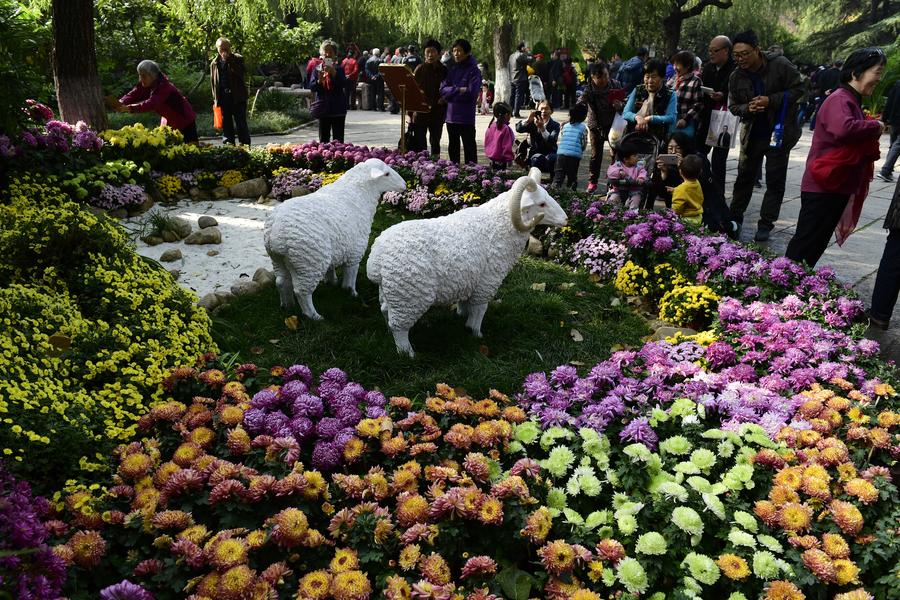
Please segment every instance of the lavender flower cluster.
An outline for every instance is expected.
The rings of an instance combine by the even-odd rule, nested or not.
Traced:
[[[299,186],[305,186],[311,193],[321,187],[322,181],[321,177],[315,175],[311,169],[293,169],[276,175],[273,179],[271,193],[276,199],[283,200],[290,198],[292,190]]]
[[[109,210],[140,205],[145,201],[145,195],[144,190],[140,185],[134,184],[113,185],[105,184],[98,197],[91,200],[92,205]]]
[[[251,434],[291,439],[300,445],[312,445],[312,464],[315,469],[331,472],[342,464],[344,446],[355,434],[355,426],[364,418],[377,418],[385,415],[387,400],[381,392],[365,390],[360,384],[348,381],[347,375],[340,369],[332,368],[321,374],[317,386],[313,388],[311,371],[306,365],[294,365],[285,370],[282,385],[277,390],[266,389],[255,394],[251,401],[251,407],[244,413],[244,425]]]
[[[824,383],[836,378],[847,379],[865,388],[873,386],[861,364],[877,356],[879,344],[870,340],[857,340],[842,332],[802,317],[806,308],[798,298],[790,296],[779,303],[754,302],[745,307],[738,299],[726,298],[719,304],[719,320],[725,330],[719,340],[705,348],[691,341],[674,344],[663,341],[647,343],[640,351],[620,351],[593,367],[587,376],[580,378],[574,366],[559,366],[549,376],[539,371],[528,376],[517,399],[521,405],[545,427],[558,426],[588,427],[602,432],[614,427],[622,440],[643,442],[653,448],[655,434],[644,417],[655,408],[666,409],[676,398],[687,398],[706,407],[707,415],[718,419],[722,428],[733,429],[744,423],[757,423],[773,436],[786,424],[801,428],[807,425],[792,420],[803,399],[798,393],[815,382]]]
[[[50,510],[50,504],[42,497],[33,497],[29,484],[16,480],[0,462],[0,592],[10,592],[12,597],[24,600],[58,599],[66,579],[66,567],[62,560],[54,554],[46,542],[49,535],[43,522]]]
[[[625,263],[628,253],[626,246],[614,240],[605,239],[596,235],[591,235],[577,242],[573,248],[570,262],[597,276],[604,281],[612,279]]]
[[[383,204],[402,209],[414,214],[423,216],[427,215],[446,214],[481,203],[481,198],[470,192],[445,192],[438,194],[432,192],[423,184],[400,192],[386,192],[381,199]]]

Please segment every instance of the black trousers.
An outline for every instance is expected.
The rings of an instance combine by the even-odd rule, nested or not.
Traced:
[[[235,133],[241,144],[250,145],[251,141],[247,120],[247,101],[235,101],[231,95],[227,94],[222,97],[219,103],[222,112],[223,122],[223,142],[226,144],[235,144]]]
[[[444,125],[442,121],[431,122],[425,121],[421,122],[417,121],[413,126],[416,146],[416,151],[426,150],[430,142],[430,151],[431,155],[436,157],[440,155],[440,143]]]
[[[826,249],[833,233],[849,201],[849,194],[801,192],[801,208],[798,218],[795,233],[788,245],[785,256],[798,262],[804,262],[813,268]]]
[[[591,153],[589,165],[589,182],[596,184],[601,175],[603,156],[603,152],[604,144],[607,136],[600,128],[590,128],[589,133],[591,148]]]
[[[510,103],[513,109],[514,116],[518,115],[521,108],[525,106],[526,98],[526,93],[528,89],[528,83],[527,79],[525,81],[517,82],[512,82],[511,87],[511,94]]]
[[[196,120],[189,125],[183,128],[179,129],[183,136],[183,143],[190,143],[199,142],[199,138],[197,129],[196,124]]]
[[[475,125],[451,123],[447,123],[448,139],[448,151],[449,159],[456,164],[460,164],[460,143],[461,141],[464,153],[465,163],[477,163],[477,148],[475,134]]]
[[[558,154],[556,158],[554,175],[553,180],[553,185],[557,187],[563,187],[564,179],[567,186],[574,190],[577,186],[577,176],[581,158],[577,157]]]
[[[374,110],[383,112],[384,108],[385,81],[380,76],[377,78],[369,81],[372,88],[372,97],[374,101]]]
[[[771,230],[778,218],[783,200],[789,156],[791,148],[784,145],[777,149],[770,148],[768,138],[750,140],[747,146],[742,152],[739,162],[737,177],[735,181],[731,207],[732,220],[742,224],[744,214],[750,202],[759,170],[764,158],[766,162],[766,188],[760,212],[758,229]]]
[[[346,114],[339,116],[327,116],[319,119],[319,141],[325,143],[332,140],[344,142],[344,133]]]
[[[900,229],[890,229],[878,270],[872,297],[870,313],[872,317],[889,322],[900,293]]]
[[[729,148],[724,148],[708,146],[704,146],[705,149],[704,154],[709,155],[710,149],[712,152],[710,159],[712,179],[718,186],[720,190],[725,190],[726,180],[726,173],[727,159],[729,152]]]
[[[347,79],[345,86],[345,91],[348,103],[348,108],[351,110],[356,110],[357,108],[356,96],[357,82],[356,80]]]

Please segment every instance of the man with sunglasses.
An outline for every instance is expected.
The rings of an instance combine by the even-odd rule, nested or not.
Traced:
[[[708,48],[708,60],[702,69],[700,77],[704,87],[711,88],[714,92],[703,97],[704,106],[696,138],[700,145],[706,140],[710,125],[712,111],[721,110],[727,106],[729,79],[735,67],[734,61],[731,56],[732,42],[727,36],[721,35],[711,39]],[[713,179],[721,190],[725,190],[726,166],[729,148],[704,146],[704,153],[708,155],[712,149],[711,164]]]
[[[744,214],[750,202],[757,174],[764,158],[766,162],[766,189],[761,208],[757,231],[753,240],[760,242],[768,241],[775,222],[778,218],[783,200],[790,152],[800,138],[801,132],[796,115],[798,103],[804,95],[804,84],[799,70],[785,57],[762,52],[756,35],[751,29],[734,36],[732,53],[737,67],[729,79],[729,108],[743,123],[741,135],[741,152],[731,205],[732,220],[742,224]]]

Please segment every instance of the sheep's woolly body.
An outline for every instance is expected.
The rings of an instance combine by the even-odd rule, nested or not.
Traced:
[[[488,304],[524,250],[529,234],[529,229],[519,230],[513,224],[510,199],[515,192],[509,191],[480,206],[465,209],[443,217],[402,222],[389,228],[375,240],[367,264],[367,274],[370,280],[380,286],[379,297],[382,310],[394,335],[398,350],[413,355],[407,332],[431,306],[459,303],[459,313],[467,317],[467,326],[479,337],[481,322]],[[565,213],[543,189],[537,189],[522,198],[522,215],[549,210],[550,225],[566,224]]]
[[[285,309],[293,305],[295,298],[300,302],[304,316],[315,319],[320,318],[312,303],[312,293],[326,275],[331,282],[337,282],[336,268],[344,267],[342,286],[356,296],[355,283],[359,264],[366,250],[373,220],[379,199],[385,191],[404,189],[406,184],[399,175],[378,159],[371,159],[348,170],[341,178],[309,195],[288,200],[274,210],[266,222],[264,232],[264,244],[272,261],[282,305]]]

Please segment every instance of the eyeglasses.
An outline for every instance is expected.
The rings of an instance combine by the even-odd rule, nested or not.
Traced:
[[[750,56],[755,52],[751,50],[752,51],[734,52],[733,53],[733,57],[737,59],[741,59],[746,58]]]

